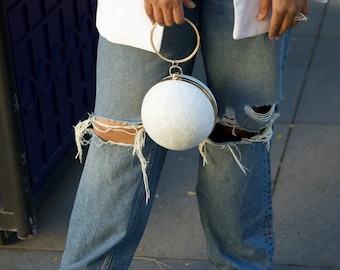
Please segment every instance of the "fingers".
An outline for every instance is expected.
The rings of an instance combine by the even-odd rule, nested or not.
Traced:
[[[180,24],[184,23],[185,16],[184,15],[184,10],[183,5],[179,5],[172,9],[172,11],[169,11],[167,15],[168,17],[166,18],[165,25],[167,26],[171,26],[174,24]]]
[[[271,0],[260,0],[260,6],[258,15],[257,20],[261,21],[265,19],[268,15],[271,7]]]
[[[144,1],[144,7],[146,14],[149,18],[152,24],[154,24],[156,22],[153,11],[153,7],[149,1],[145,0]]]
[[[191,0],[184,0],[183,2],[184,6],[190,9],[194,9],[196,6],[196,4]]]
[[[300,14],[301,12],[307,15],[308,11],[308,0],[260,0],[259,13],[257,19],[260,21],[266,18],[272,7],[272,13],[270,27],[268,34],[270,39],[277,39],[281,36],[288,30],[300,23],[294,19],[295,16]],[[182,24],[185,18],[184,11],[184,6],[191,9],[195,8],[195,3],[191,0],[144,0],[146,13],[150,19],[152,23],[157,23],[164,26],[171,26],[174,24]]]
[[[294,20],[294,17],[298,15],[302,12],[302,13],[307,14],[308,10],[308,0],[301,0],[297,1],[287,0],[272,0],[272,14],[269,32],[268,35],[270,39],[277,39],[282,36],[285,32],[295,26],[300,22]]]
[[[293,20],[294,17],[296,13],[287,14],[283,16],[283,15],[279,13],[276,13],[272,15],[271,23],[268,35],[270,39],[277,39],[283,35],[289,29],[297,24],[297,22]]]
[[[196,7],[195,3],[191,0],[144,0],[145,10],[147,15],[150,19],[152,23],[157,23],[163,26],[171,26],[175,24],[182,24],[185,20],[184,10],[184,6],[188,8],[192,9]]]
[[[309,10],[309,6],[308,3],[304,6],[303,7],[301,11],[303,14],[308,15]]]

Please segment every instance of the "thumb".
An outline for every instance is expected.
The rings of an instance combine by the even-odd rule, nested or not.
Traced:
[[[270,8],[271,8],[271,0],[260,0],[260,4],[259,11],[257,18],[258,21],[262,21],[263,20],[268,16]]]
[[[185,0],[184,2],[183,0],[183,5],[188,8],[190,9],[194,9],[196,6],[196,4],[191,0]]]

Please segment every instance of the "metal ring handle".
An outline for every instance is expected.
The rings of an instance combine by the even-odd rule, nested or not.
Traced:
[[[177,64],[186,62],[190,60],[195,56],[199,49],[200,45],[200,35],[198,30],[194,23],[189,20],[190,19],[185,18],[185,22],[187,22],[194,30],[196,34],[197,39],[197,43],[195,48],[192,53],[188,56],[184,58],[180,59],[170,59],[163,56],[156,48],[153,41],[153,36],[155,29],[156,28],[158,24],[156,22],[151,29],[150,38],[151,45],[153,49],[158,56],[165,61],[172,63],[176,63]]]

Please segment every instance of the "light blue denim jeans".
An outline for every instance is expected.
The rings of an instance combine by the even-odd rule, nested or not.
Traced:
[[[212,269],[224,270],[229,269],[271,269],[274,249],[271,196],[271,182],[269,148],[273,123],[277,115],[277,105],[281,97],[281,77],[289,33],[276,41],[271,41],[264,35],[237,41],[232,39],[233,17],[233,6],[231,1],[204,0],[193,10],[187,11],[187,16],[200,28],[202,51],[209,87],[215,95],[219,109],[218,117],[222,124],[256,133],[252,138],[218,143],[208,139],[200,145],[201,156],[197,186],[197,195],[203,228],[206,236],[209,258]],[[147,135],[141,152],[146,162],[146,169],[151,197],[147,204],[140,159],[138,155],[133,155],[135,146],[103,141],[93,134],[79,186],[70,222],[66,247],[60,269],[100,269],[123,270],[128,269],[146,226],[156,188],[167,150],[156,144]],[[141,123],[140,109],[143,98],[150,87],[167,75],[169,66],[155,54],[131,47],[113,44],[100,37],[98,48],[97,75],[97,91],[94,115],[135,125]],[[168,57],[178,58],[189,54],[196,43],[194,32],[186,25],[166,28],[161,52]],[[193,65],[193,61],[183,65],[185,75],[191,73]],[[260,113],[253,109],[262,106],[269,106],[268,112]]]

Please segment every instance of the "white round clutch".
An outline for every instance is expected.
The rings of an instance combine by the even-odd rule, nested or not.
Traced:
[[[217,106],[215,98],[207,86],[197,79],[191,76],[182,75],[180,76],[170,76],[165,78],[150,89],[145,96],[142,104],[141,113],[142,121],[147,134],[158,144],[168,149],[175,150],[184,150],[192,148],[196,146],[207,138],[215,126],[217,114]]]
[[[157,24],[155,24],[151,32],[151,45],[158,56],[164,60],[173,64],[169,69],[170,76],[164,78],[150,89],[146,94],[143,101],[141,109],[141,116],[144,127],[148,135],[158,144],[168,149],[175,150],[184,150],[192,148],[198,145],[208,137],[212,131],[216,123],[217,115],[217,103],[210,89],[203,83],[199,80],[191,76],[183,75],[182,69],[178,64],[189,60],[198,52],[200,41],[199,33],[196,27],[190,20],[186,19],[186,22],[190,24],[196,32],[197,40],[197,45],[193,52],[186,58],[178,60],[174,60],[166,58],[159,53],[155,47],[152,40],[153,32]]]

